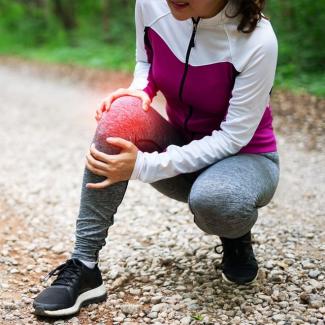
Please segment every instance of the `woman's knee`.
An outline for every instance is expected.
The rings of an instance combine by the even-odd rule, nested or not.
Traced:
[[[168,122],[162,118],[162,116],[152,108],[147,111],[143,111],[141,100],[137,98],[129,96],[124,96],[114,101],[109,110],[110,111],[105,112],[98,124],[93,141],[100,150],[111,154],[118,153],[119,150],[106,142],[106,137],[120,137],[134,143],[141,151],[148,152],[156,151],[160,152],[164,151],[167,144],[165,145],[166,140],[170,135],[164,135],[162,131],[170,131],[171,126],[169,126]],[[178,142],[176,138],[174,142]]]
[[[109,137],[118,137],[134,142],[134,136],[137,132],[138,125],[137,121],[142,113],[141,104],[136,101],[135,102],[131,101],[135,105],[122,105],[125,101],[123,97],[116,100],[111,106],[109,110],[103,113],[102,117],[98,123],[93,141],[99,150],[110,154],[114,154],[120,152],[117,148],[107,143],[106,139]],[[130,99],[128,99],[126,103],[130,103]]]
[[[236,238],[248,232],[255,223],[257,219],[257,210],[255,206],[254,199],[243,195],[239,192],[230,191],[230,192],[225,189],[221,189],[217,192],[207,191],[201,192],[191,192],[188,201],[189,207],[194,216],[194,221],[200,229],[209,234],[212,234],[229,238]]]

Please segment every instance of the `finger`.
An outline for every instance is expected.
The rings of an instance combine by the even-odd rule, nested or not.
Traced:
[[[88,162],[91,166],[95,168],[100,169],[107,172],[108,168],[108,165],[102,162],[95,159],[89,152],[86,156],[86,158]]]
[[[108,111],[113,101],[122,96],[123,95],[124,89],[120,88],[119,89],[115,91],[115,92],[111,94],[104,100],[103,105],[105,106],[103,110],[101,111]]]
[[[101,176],[107,176],[107,170],[106,172],[100,169],[98,169],[92,166],[87,162],[86,161],[86,165],[87,169],[88,169],[95,174]]]
[[[142,108],[146,111],[148,111],[150,107],[151,103],[151,98],[150,100],[149,96],[143,96],[143,94],[141,98],[142,100]]]
[[[105,99],[102,103],[99,110],[99,114],[103,114],[101,113],[104,112],[107,110],[108,110],[109,106],[107,109],[107,104],[106,101],[108,99]]]
[[[99,189],[104,188],[112,184],[110,180],[108,179],[107,179],[102,182],[98,183],[87,183],[86,186],[87,188],[92,189]]]
[[[113,164],[120,159],[120,154],[114,154],[112,155],[104,153],[96,149],[95,144],[93,143],[90,148],[90,152],[94,158],[103,162],[107,164]]]
[[[129,150],[133,148],[133,143],[129,141],[122,138],[116,137],[110,137],[106,139],[108,143],[112,144],[113,145],[121,148],[122,149]]]
[[[98,160],[107,163],[111,163],[113,159],[114,160],[116,159],[116,155],[109,155],[102,152],[96,149],[95,144],[93,143],[90,148],[90,152],[92,156]]]

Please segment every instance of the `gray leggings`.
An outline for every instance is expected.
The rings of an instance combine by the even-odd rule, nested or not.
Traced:
[[[224,159],[193,173],[183,174],[170,178],[151,183],[154,188],[170,198],[189,204],[189,208],[193,214],[196,225],[206,233],[229,238],[237,238],[247,233],[254,225],[258,216],[258,209],[268,204],[274,195],[279,179],[279,157],[277,152],[258,154],[237,154]],[[85,167],[84,171],[79,214],[76,223],[76,240],[72,257],[90,261],[97,261],[100,249],[105,245],[109,227],[113,224],[115,214],[124,197],[129,181],[123,181],[102,189],[89,189],[85,187],[86,183],[93,183],[102,181],[106,177],[95,175]],[[105,142],[106,136],[116,136],[124,138],[135,143],[140,150],[150,152],[156,150],[160,152],[165,150],[169,144],[183,145],[187,143],[181,131],[174,128],[163,117],[153,110],[145,112],[139,107],[135,108],[129,107],[116,109],[112,106],[99,123],[93,141],[98,149],[109,154],[116,153],[116,149],[111,147]]]

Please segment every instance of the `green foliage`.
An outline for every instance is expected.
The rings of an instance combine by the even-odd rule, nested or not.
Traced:
[[[325,2],[321,0],[297,0],[293,1],[289,0],[268,0],[265,12],[270,19],[277,36],[279,44],[279,55],[276,84],[280,86],[298,91],[305,89],[314,94],[321,96],[325,96],[325,79],[324,75],[325,67],[325,43],[323,40],[323,30],[325,23]]]
[[[279,40],[279,49],[280,53],[279,60],[279,65],[289,64],[293,72],[298,73],[302,70],[316,72],[321,68],[325,69],[325,44],[322,40],[325,21],[325,2],[321,0],[299,0],[291,1],[287,0],[275,1],[269,0],[266,11],[270,18]]]
[[[204,317],[203,315],[199,314],[195,314],[190,317],[194,320],[200,321],[203,321]]]
[[[132,71],[134,67],[135,49],[134,10],[135,0],[11,0],[0,0],[0,54],[18,55],[38,60],[80,64],[93,67]],[[322,30],[325,23],[325,2],[321,0],[268,0],[265,13],[270,19],[279,41],[279,55],[276,86],[299,90],[307,90],[319,96],[325,96],[324,76],[325,52],[325,43],[322,38]]]

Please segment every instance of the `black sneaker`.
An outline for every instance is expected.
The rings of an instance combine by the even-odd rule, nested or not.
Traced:
[[[79,312],[80,308],[91,303],[100,302],[106,300],[107,296],[106,289],[103,283],[100,271],[97,264],[94,269],[90,269],[77,259],[69,259],[63,264],[59,266],[48,274],[46,278],[57,275],[57,277],[50,286],[42,291],[35,299],[33,305],[36,315],[45,316],[50,316],[55,317],[72,315]]]
[[[250,230],[248,233],[241,237],[235,239],[231,239],[223,237],[220,237],[222,244],[216,246],[215,249],[216,253],[220,254],[223,253],[223,256],[221,264],[222,272],[222,276],[225,281],[229,283],[242,284],[248,284],[252,283],[257,279],[258,275],[258,264],[253,251],[252,245],[251,234]],[[223,251],[218,251],[218,247],[223,247]]]

